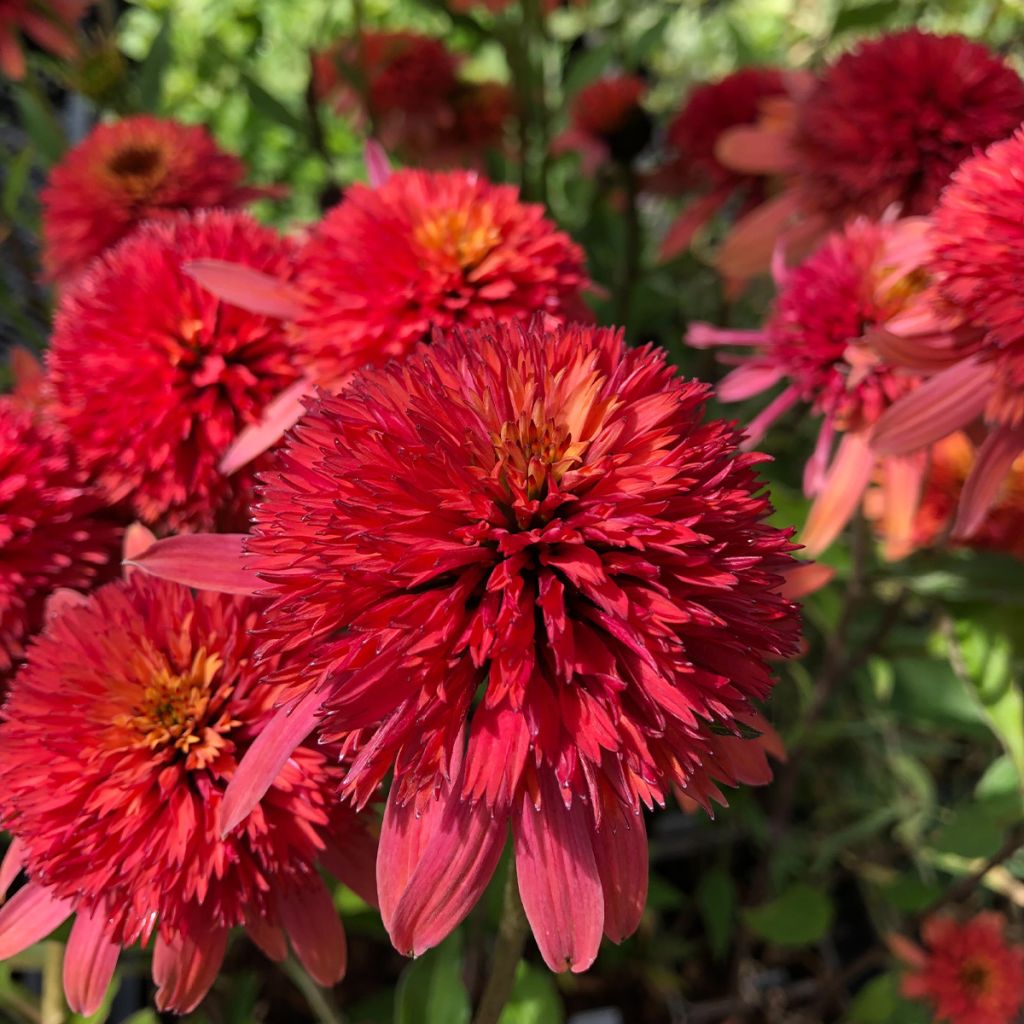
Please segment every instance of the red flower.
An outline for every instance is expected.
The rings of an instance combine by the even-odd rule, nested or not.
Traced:
[[[257,663],[252,632],[263,610],[253,599],[193,592],[176,584],[136,576],[107,586],[88,599],[67,598],[14,682],[3,713],[0,811],[15,844],[2,873],[8,878],[20,863],[31,881],[0,910],[0,957],[6,959],[41,938],[72,914],[76,915],[66,953],[65,990],[76,1012],[94,1013],[113,972],[120,948],[156,935],[153,968],[158,1007],[186,1013],[202,999],[218,972],[230,929],[241,924],[270,958],[284,959],[287,935],[297,956],[320,984],[333,985],[345,971],[345,938],[330,895],[314,868],[319,857],[373,899],[372,875],[353,866],[372,862],[373,840],[359,816],[333,799],[340,771],[322,749],[298,748],[261,802],[240,828],[222,839],[219,816],[223,793],[242,757],[271,717],[278,691],[261,683],[277,659]]]
[[[81,273],[92,259],[119,241],[144,220],[172,216],[178,211],[217,206],[235,207],[265,194],[268,190],[241,186],[246,169],[237,157],[221,150],[205,128],[140,114],[97,127],[58,164],[42,194],[44,262],[49,278],[66,283]]]
[[[647,92],[647,83],[637,75],[619,74],[597,79],[580,90],[572,100],[570,111],[570,128],[554,140],[552,147],[555,152],[577,152],[581,154],[585,168],[591,173],[609,159],[625,162],[633,160],[649,143],[652,132],[651,120],[641,104]]]
[[[225,805],[225,821],[236,821],[301,738],[318,724],[321,741],[342,740],[352,760],[343,791],[364,803],[393,770],[378,862],[382,915],[397,949],[418,954],[446,936],[476,902],[494,871],[511,823],[520,893],[545,960],[554,970],[583,970],[593,961],[603,932],[618,942],[636,928],[646,899],[647,848],[642,811],[679,790],[705,804],[750,767],[720,736],[751,737],[745,717],[774,684],[765,658],[792,654],[799,630],[796,608],[777,593],[792,560],[788,533],[765,523],[771,508],[755,471],[763,456],[736,454],[737,435],[725,422],[700,422],[708,388],[676,378],[656,349],[626,350],[618,333],[579,326],[546,329],[539,320],[452,333],[381,369],[364,371],[338,396],[323,396],[293,433],[268,484],[243,563],[259,575],[274,600],[265,622],[268,651],[318,644],[314,667],[290,680],[295,696],[236,775]],[[184,538],[163,558],[142,560],[153,572],[207,571],[190,553],[203,538]],[[253,572],[236,572],[241,587],[252,586]]]
[[[266,403],[297,377],[282,321],[248,312],[215,299],[182,271],[183,262],[206,257],[226,259],[281,277],[291,273],[292,246],[242,212],[203,211],[147,224],[96,262],[77,287],[66,294],[57,314],[49,360],[57,413],[84,463],[110,502],[124,501],[146,524],[182,529],[245,523],[253,474],[230,480],[217,469],[218,461],[241,427],[257,421]]]
[[[67,59],[74,57],[77,51],[74,38],[75,25],[90,4],[92,0],[0,0],[0,71],[10,79],[21,80],[25,73],[25,59],[18,40],[18,31],[23,32],[36,43],[56,56]]]
[[[1004,934],[1005,920],[997,913],[985,912],[962,924],[942,915],[930,918],[922,928],[922,937],[927,948],[923,950],[903,938],[893,942],[895,952],[907,963],[909,970],[903,980],[903,991],[908,997],[926,1002],[932,1007],[937,1019],[948,1024],[1014,1024],[1024,1003],[1024,948],[1007,943]]]
[[[0,398],[0,681],[23,654],[23,642],[42,626],[46,599],[59,586],[84,589],[111,573],[110,563],[119,543],[119,531],[112,522],[103,520],[98,499],[87,489],[84,475],[74,464],[63,435],[51,424],[34,420],[30,407],[8,397]]]

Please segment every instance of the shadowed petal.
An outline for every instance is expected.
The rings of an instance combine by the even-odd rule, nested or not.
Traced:
[[[792,221],[799,208],[799,200],[794,190],[786,190],[768,201],[738,220],[732,228],[719,251],[716,262],[721,273],[728,278],[744,280],[769,269],[776,242]]]
[[[287,958],[288,952],[286,937],[282,929],[271,924],[264,918],[257,915],[245,921],[245,929],[250,938],[269,959],[276,962],[282,962]]]
[[[0,908],[0,961],[10,958],[47,936],[73,913],[73,900],[69,898],[59,899],[46,888],[36,883],[28,883]]]
[[[784,173],[794,168],[795,157],[786,134],[780,130],[754,125],[738,125],[722,132],[715,146],[715,155],[719,162],[740,174],[767,175]]]
[[[16,837],[11,842],[0,865],[0,904],[5,900],[8,891],[22,869],[24,865],[24,847],[22,841]]]
[[[392,167],[388,156],[382,145],[374,139],[368,139],[365,148],[365,161],[369,183],[372,188],[379,188],[387,182],[392,173]]]
[[[724,204],[729,199],[730,189],[726,188],[714,191],[693,201],[685,206],[669,228],[659,247],[659,260],[668,261],[689,248],[695,234]]]
[[[604,899],[604,934],[614,942],[619,943],[632,934],[639,925],[647,899],[648,885],[648,847],[643,813],[617,816],[605,813],[601,828],[592,834],[593,853],[601,880]]]
[[[744,433],[744,439],[741,445],[742,450],[749,451],[761,441],[767,431],[776,420],[796,404],[800,397],[799,390],[793,386],[784,390],[766,406],[764,410],[752,419],[746,427]]]
[[[800,542],[804,545],[806,554],[812,556],[819,554],[829,546],[849,521],[858,505],[871,478],[876,458],[863,432],[846,434],[840,443],[834,460],[819,494],[812,506]]]
[[[920,501],[927,464],[926,454],[922,452],[909,456],[889,456],[882,461],[882,514],[881,523],[884,540],[885,557],[891,559],[902,558],[912,550],[914,526]]]
[[[227,449],[219,465],[221,472],[227,475],[233,474],[269,449],[281,439],[285,432],[297,422],[306,410],[304,399],[314,394],[314,384],[304,378],[297,381],[266,405],[259,422],[243,429]]]
[[[162,935],[158,935],[154,948],[152,972],[157,988],[155,1000],[158,1010],[184,1014],[193,1011],[206,995],[217,976],[225,954],[228,938],[228,929],[210,927],[208,931],[180,936],[171,944]]]
[[[378,840],[369,830],[353,822],[344,832],[344,839],[335,843],[329,841],[319,861],[329,873],[352,890],[371,906],[379,906],[376,876]]]
[[[218,259],[209,258],[187,261],[181,268],[202,287],[223,301],[253,313],[284,320],[294,320],[305,311],[301,293],[290,285],[270,275],[244,265]]]
[[[51,593],[47,599],[44,608],[44,619],[47,626],[69,609],[88,603],[88,597],[80,592],[70,588],[58,588]]]
[[[797,600],[816,591],[831,581],[835,574],[834,568],[815,562],[799,563],[793,568],[786,572],[784,582],[780,590],[781,596],[788,600]]]
[[[109,939],[105,931],[105,915],[101,909],[89,911],[79,910],[71,930],[65,953],[63,969],[63,985],[68,1004],[75,1013],[89,1016],[99,1009],[114,973],[121,947]]]
[[[344,977],[347,961],[347,950],[345,933],[330,893],[317,876],[311,880],[311,884],[279,895],[278,904],[283,926],[297,957],[311,977],[319,984],[325,987],[333,986]]]
[[[245,566],[243,550],[244,534],[192,534],[173,536],[159,541],[145,551],[125,560],[125,564],[142,570],[151,575],[197,589],[245,595],[260,593],[261,583]]]
[[[1024,449],[1024,427],[998,429],[991,432],[978,450],[973,464],[964,485],[953,531],[953,537],[968,538],[980,528],[996,500],[1014,462]]]

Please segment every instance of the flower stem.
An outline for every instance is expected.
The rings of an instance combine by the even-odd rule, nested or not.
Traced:
[[[497,1024],[514,987],[517,968],[520,961],[528,932],[528,925],[519,894],[514,865],[510,864],[503,900],[501,921],[491,960],[490,971],[474,1019],[474,1024]]]
[[[283,971],[301,992],[311,1010],[320,1024],[344,1024],[344,1019],[334,1000],[331,990],[322,988],[316,984],[304,969],[293,957],[290,956],[280,964]]]

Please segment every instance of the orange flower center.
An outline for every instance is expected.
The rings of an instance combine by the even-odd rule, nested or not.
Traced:
[[[140,144],[127,146],[113,155],[106,165],[108,171],[116,178],[122,187],[134,193],[144,194],[150,191],[163,176],[165,165],[164,154],[161,148],[151,145]]]
[[[414,239],[422,247],[443,256],[464,270],[471,269],[479,265],[501,240],[500,230],[494,223],[493,209],[488,203],[470,208],[462,208],[444,211],[420,223],[414,230]]]
[[[976,999],[983,997],[991,989],[992,979],[992,973],[989,965],[986,961],[976,958],[966,959],[959,971],[959,979],[967,994]]]

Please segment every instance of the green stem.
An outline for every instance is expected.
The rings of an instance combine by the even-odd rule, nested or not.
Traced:
[[[313,981],[302,967],[293,957],[289,956],[281,965],[283,971],[301,992],[320,1024],[344,1024],[344,1017],[335,1003],[331,990],[322,988]]]
[[[633,292],[641,269],[642,237],[638,203],[639,191],[636,173],[632,164],[623,164],[622,171],[625,195],[625,233],[623,263],[617,295],[615,323],[622,327],[627,327],[631,309]]]
[[[517,968],[521,958],[529,928],[519,894],[514,866],[510,865],[503,900],[502,915],[491,961],[490,972],[474,1018],[474,1024],[497,1024],[514,988]]]

